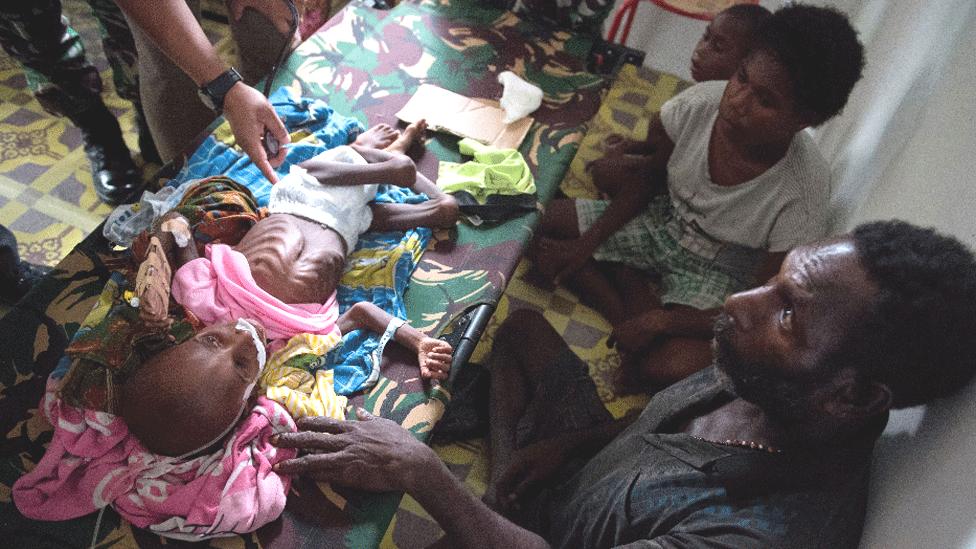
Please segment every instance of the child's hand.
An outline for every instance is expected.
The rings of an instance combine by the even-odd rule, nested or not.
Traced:
[[[589,247],[582,239],[563,240],[545,237],[539,237],[533,244],[531,253],[535,268],[550,282],[557,284],[568,279],[583,267],[593,254],[593,248]]]
[[[668,310],[662,309],[654,309],[636,317],[627,320],[614,326],[613,331],[607,343],[610,347],[612,341],[625,352],[634,352],[644,347],[658,338],[668,334],[670,327],[670,314]]]
[[[441,340],[425,336],[419,343],[417,352],[421,375],[425,379],[432,379],[443,380],[447,378],[451,366],[452,354],[453,350],[450,344]]]

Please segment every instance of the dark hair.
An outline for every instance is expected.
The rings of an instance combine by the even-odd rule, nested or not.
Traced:
[[[768,9],[756,4],[739,4],[729,7],[718,14],[723,15],[733,19],[739,24],[744,26],[743,36],[751,43],[755,41],[756,36],[761,26],[772,14]]]
[[[883,221],[860,225],[853,231],[852,236],[860,263],[879,290],[874,306],[865,323],[853,332],[841,353],[845,362],[856,367],[862,375],[887,385],[893,393],[893,406],[897,408],[920,404],[949,394],[965,385],[976,373],[976,257],[957,239],[901,221]]]
[[[769,53],[784,67],[792,81],[795,101],[799,110],[811,112],[815,117],[814,125],[818,125],[841,112],[856,82],[860,79],[864,63],[863,48],[846,16],[834,9],[801,5],[793,5],[779,9],[761,25],[753,51],[764,51]]]

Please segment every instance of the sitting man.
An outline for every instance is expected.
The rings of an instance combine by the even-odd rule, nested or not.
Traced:
[[[895,220],[861,225],[848,236],[796,248],[787,256],[779,273],[763,286],[728,297],[715,329],[715,365],[654,395],[640,416],[611,422],[583,365],[538,314],[515,313],[499,330],[492,356],[492,482],[488,496],[506,516],[498,514],[465,490],[433,452],[394,423],[360,413],[360,422],[305,418],[298,427],[312,432],[280,435],[278,447],[314,449],[314,453],[278,464],[277,470],[367,490],[405,490],[417,500],[446,530],[451,547],[666,547],[689,546],[756,547],[857,547],[862,524],[873,444],[885,426],[889,409],[918,405],[961,389],[976,373],[976,320],[976,257],[956,240]]]
[[[614,169],[612,200],[552,200],[540,224],[540,234],[530,252],[535,268],[549,279],[569,281],[583,301],[599,310],[614,327],[614,338],[625,355],[622,387],[638,385],[664,386],[708,365],[711,324],[726,296],[772,276],[788,250],[825,233],[830,170],[805,128],[821,124],[839,113],[861,73],[863,49],[845,16],[830,9],[797,5],[780,9],[761,25],[755,45],[731,81],[699,83],[667,102],[653,119],[645,142],[616,142],[606,158],[593,165],[594,181],[608,180],[607,165],[624,163]],[[639,275],[649,271],[661,276],[657,291],[653,293]]]

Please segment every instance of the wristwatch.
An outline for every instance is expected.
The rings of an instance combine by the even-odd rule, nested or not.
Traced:
[[[232,67],[210,82],[200,87],[198,91],[199,96],[204,105],[213,110],[218,114],[221,114],[226,93],[228,92],[235,83],[242,80],[241,75]]]

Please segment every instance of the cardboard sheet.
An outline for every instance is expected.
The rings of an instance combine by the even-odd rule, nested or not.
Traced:
[[[507,125],[503,121],[505,114],[496,101],[478,98],[470,98],[430,84],[422,84],[417,91],[396,115],[401,120],[409,124],[425,117],[430,129],[447,132],[461,137],[470,137],[482,143],[501,148],[517,149],[527,134],[533,122],[532,117],[525,117]]]

